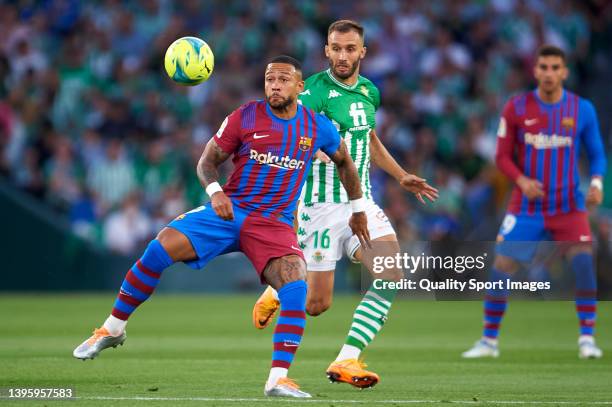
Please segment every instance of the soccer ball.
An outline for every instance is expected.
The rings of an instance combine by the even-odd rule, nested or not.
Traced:
[[[214,56],[210,48],[207,43],[200,39],[195,37],[182,37],[173,42],[168,48],[165,54],[164,64],[166,72],[171,79],[182,85],[194,86],[207,80],[212,73],[214,66]]]

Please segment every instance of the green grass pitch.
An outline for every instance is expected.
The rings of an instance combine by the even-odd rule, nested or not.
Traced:
[[[577,358],[577,324],[573,302],[511,302],[502,328],[500,359],[462,361],[458,355],[479,337],[481,324],[481,302],[454,302],[396,301],[385,328],[365,354],[369,367],[381,375],[381,383],[375,388],[361,391],[344,384],[329,384],[323,372],[342,344],[358,297],[337,297],[331,309],[318,318],[309,318],[303,342],[290,373],[314,397],[310,402],[264,398],[262,392],[270,362],[272,329],[257,331],[251,325],[251,306],[257,296],[154,296],[135,313],[128,327],[128,338],[124,346],[106,350],[96,360],[83,362],[72,358],[71,351],[107,316],[114,299],[114,293],[101,295],[1,295],[0,300],[0,387],[73,387],[79,400],[65,401],[18,401],[0,400],[0,405],[97,406],[125,405],[176,406],[208,405],[221,406],[271,406],[293,405],[336,406],[351,405],[430,406],[469,405],[475,406],[506,405],[612,405],[612,303],[599,303],[598,342],[605,352],[603,359],[583,361]]]

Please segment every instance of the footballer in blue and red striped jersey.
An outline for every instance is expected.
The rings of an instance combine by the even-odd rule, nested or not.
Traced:
[[[80,359],[93,359],[102,350],[122,344],[126,337],[125,330],[128,318],[154,291],[164,270],[175,262],[183,262],[194,268],[204,267],[212,258],[225,253],[241,251],[250,259],[261,279],[277,290],[281,312],[273,337],[272,366],[263,392],[268,396],[311,397],[286,376],[301,341],[305,325],[306,285],[306,265],[292,225],[294,209],[315,152],[320,149],[330,156],[336,165],[343,184],[352,200],[359,201],[363,196],[357,170],[343,141],[330,120],[297,103],[297,96],[303,89],[301,64],[289,56],[280,56],[271,60],[265,71],[265,100],[246,103],[227,117],[214,137],[208,142],[197,167],[198,177],[211,197],[211,202],[177,217],[149,244],[144,254],[127,273],[110,315],[102,327],[74,350],[73,355]],[[356,205],[349,223],[351,229],[363,243],[369,242],[366,213]],[[233,155],[234,170],[223,189],[218,183],[218,167]]]
[[[248,256],[260,276],[270,259],[292,254],[303,256],[293,229],[293,212],[315,152],[320,149],[333,155],[338,151],[341,141],[339,134],[329,119],[298,103],[294,117],[284,119],[272,112],[269,101],[260,100],[246,103],[228,115],[211,141],[227,157],[232,156],[234,168],[222,191],[231,200],[235,220],[230,223],[215,214],[210,203],[178,218],[169,225],[188,236],[198,256],[196,260],[186,263],[195,268],[201,268],[212,258],[220,254],[240,250]]]
[[[579,358],[600,358],[603,352],[595,345],[594,330],[596,315],[596,280],[592,253],[591,234],[586,207],[600,205],[603,197],[602,178],[607,165],[595,110],[590,102],[563,88],[563,83],[568,75],[565,54],[559,47],[544,45],[539,50],[534,69],[534,75],[538,83],[537,89],[511,98],[504,108],[498,131],[496,162],[499,169],[515,183],[506,215],[500,228],[496,250],[497,254],[490,276],[490,281],[508,281],[522,263],[527,264],[533,257],[540,241],[550,240],[563,243],[558,246],[573,270],[576,278],[575,304],[579,323]],[[500,325],[506,309],[509,290],[505,287],[488,290],[484,303],[484,325],[481,339],[461,356],[468,358],[499,355],[497,341]],[[579,188],[578,164],[580,149],[583,144],[589,159],[591,182],[586,198]]]
[[[500,230],[499,240],[530,241],[550,240],[561,241],[591,242],[591,234],[586,212],[585,198],[579,187],[578,161],[581,145],[585,148],[589,161],[591,178],[597,180],[603,176],[606,168],[606,160],[595,109],[589,101],[562,88],[559,100],[552,102],[542,101],[537,89],[514,97],[505,106],[498,131],[497,164],[500,170],[516,183],[509,204],[506,217]],[[520,187],[525,178],[538,181],[542,193],[532,199]],[[521,252],[524,260],[528,260],[533,251]]]

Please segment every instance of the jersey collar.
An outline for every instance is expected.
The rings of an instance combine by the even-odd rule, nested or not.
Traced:
[[[264,102],[266,110],[266,111],[269,117],[273,120],[275,120],[283,123],[287,123],[295,121],[297,117],[299,117],[301,113],[302,105],[298,102],[297,107],[296,113],[292,118],[288,119],[284,119],[277,116],[273,113],[269,105],[265,100]]]
[[[565,102],[567,95],[567,93],[565,89],[563,89],[562,97],[561,98],[558,102],[552,103],[548,103],[543,101],[539,96],[537,88],[533,90],[533,92],[534,96],[540,105],[547,107],[555,107],[560,105]]]
[[[327,74],[332,81],[339,86],[345,89],[352,90],[356,88],[360,81],[360,77],[358,75],[358,79],[354,85],[347,85],[341,82],[335,78],[331,72],[331,68],[328,68],[326,71]]]

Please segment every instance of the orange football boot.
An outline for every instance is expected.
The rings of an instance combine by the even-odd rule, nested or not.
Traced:
[[[361,389],[375,386],[379,382],[380,378],[377,374],[363,369],[368,366],[363,361],[355,359],[348,359],[340,361],[335,361],[331,363],[326,372],[328,379],[332,382],[344,382]]]
[[[280,306],[280,301],[275,297],[272,286],[268,286],[261,296],[259,298],[253,308],[253,324],[258,329],[264,329],[272,320],[276,312]]]

